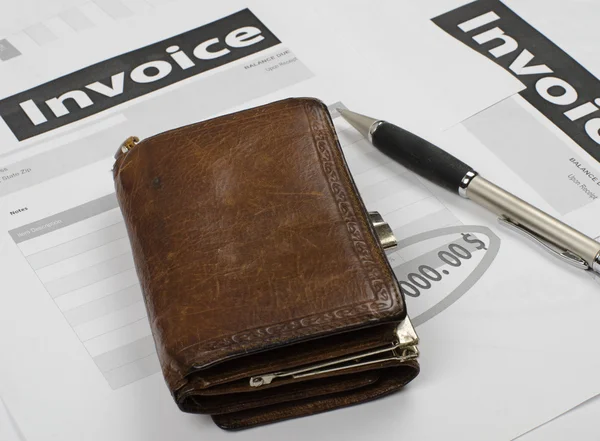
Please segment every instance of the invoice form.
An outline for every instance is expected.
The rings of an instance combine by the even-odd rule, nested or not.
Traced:
[[[316,2],[282,6],[253,0],[208,6],[189,2],[171,2],[122,17],[76,32],[77,37],[27,50],[13,41],[21,53],[0,66],[8,71],[15,82],[0,85],[3,96],[8,97],[93,64],[219,20],[247,7],[281,43],[21,142],[7,125],[0,125],[0,266],[3,275],[0,299],[0,341],[8,363],[0,363],[0,392],[22,434],[30,441],[42,440],[223,439],[229,435],[215,427],[208,416],[183,414],[175,406],[161,377],[112,184],[112,154],[127,135],[146,137],[163,130],[289,96],[316,96],[330,105],[345,155],[368,209],[380,211],[399,237],[401,247],[389,256],[404,291],[422,343],[422,373],[406,390],[375,402],[306,419],[291,421],[237,434],[245,439],[324,437],[336,440],[398,435],[420,439],[452,438],[501,440],[517,436],[600,391],[597,375],[600,357],[588,349],[598,327],[595,310],[600,304],[595,280],[546,257],[520,239],[497,228],[495,220],[466,201],[437,189],[384,157],[339,118],[333,108],[345,105],[357,111],[378,115],[414,130],[460,156],[467,149],[473,164],[486,172],[495,164],[495,179],[530,201],[558,215],[533,188],[497,159],[496,153],[461,126],[446,97],[431,93],[425,84],[435,80],[443,91],[445,78],[434,72],[404,72],[393,63],[361,64],[363,37],[352,36],[352,19],[346,29],[327,29],[326,23],[341,23],[340,16],[327,16]],[[406,46],[405,57],[416,62],[425,53],[443,70],[449,53],[479,75],[481,86],[495,84],[494,93],[469,95],[455,106],[459,115],[469,116],[518,91],[520,85],[444,35],[424,15],[408,8],[403,36],[422,35],[413,53]],[[118,89],[109,77],[95,79]],[[445,87],[459,87],[451,74]],[[576,359],[564,355],[564,347],[578,354]],[[411,87],[395,91],[392,86],[406,83]],[[54,115],[41,103],[46,119]],[[318,31],[310,31],[303,23],[311,22]],[[95,16],[84,9],[82,13],[93,22]],[[459,86],[469,91],[468,77]],[[567,375],[577,363],[577,376]],[[591,203],[582,209],[599,209]],[[577,210],[569,218],[577,222]]]

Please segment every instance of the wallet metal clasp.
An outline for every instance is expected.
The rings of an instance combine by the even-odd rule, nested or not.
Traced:
[[[371,222],[374,228],[376,234],[384,250],[388,250],[397,246],[397,241],[395,236],[389,224],[385,222],[379,212],[375,211],[372,211],[368,213]]]
[[[115,159],[118,159],[121,155],[125,154],[134,147],[140,141],[138,137],[136,136],[131,136],[126,139],[126,140],[122,142],[114,156]]]
[[[398,327],[396,331],[397,340],[393,343],[387,346],[370,350],[324,362],[293,369],[251,377],[249,381],[251,387],[258,387],[272,383],[273,379],[290,377],[294,379],[302,378],[330,373],[349,369],[371,365],[388,361],[398,361],[402,362],[417,358],[420,355],[417,347],[418,338],[410,321],[407,317]],[[376,357],[383,354],[385,354],[381,357]]]

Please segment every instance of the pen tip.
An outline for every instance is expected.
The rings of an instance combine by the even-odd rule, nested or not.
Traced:
[[[364,136],[368,138],[369,130],[373,123],[378,120],[347,110],[349,109],[336,108],[336,109],[344,119]]]

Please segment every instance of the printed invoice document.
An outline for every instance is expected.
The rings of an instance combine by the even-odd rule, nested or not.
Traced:
[[[65,30],[54,23],[45,27],[54,37],[49,43],[16,33],[5,40],[19,52],[0,66],[12,81],[0,83],[2,122],[0,126],[0,265],[3,274],[0,301],[0,341],[8,363],[0,363],[0,393],[22,434],[29,440],[101,440],[226,438],[206,416],[181,414],[170,398],[161,376],[112,183],[112,154],[128,135],[145,136],[224,113],[289,96],[316,96],[328,103],[383,116],[431,139],[458,156],[465,154],[484,173],[553,214],[559,214],[508,166],[498,162],[496,153],[459,122],[521,90],[523,85],[441,32],[430,20],[461,2],[433,2],[424,10],[404,5],[398,41],[384,42],[380,33],[363,22],[361,4],[344,5],[345,14],[335,14],[341,3],[274,6],[271,2],[228,2],[214,6],[177,2],[141,7],[141,2],[123,1],[121,9],[98,2],[77,10],[92,24],[84,29]],[[365,439],[397,433],[414,438],[506,439],[517,436],[600,391],[596,375],[600,358],[588,349],[596,332],[597,281],[551,260],[499,228],[486,213],[429,185],[381,155],[332,112],[348,163],[369,208],[381,211],[400,239],[401,248],[389,256],[403,289],[423,343],[422,374],[414,384],[399,394],[365,405],[300,420],[240,433],[243,439],[324,437],[331,439]],[[599,209],[594,203],[566,214],[565,219],[581,227],[581,213]],[[398,64],[392,51],[396,45],[403,53],[403,64]],[[600,235],[584,225],[586,234]],[[382,53],[366,53],[371,46]],[[457,88],[465,96],[457,101]]]

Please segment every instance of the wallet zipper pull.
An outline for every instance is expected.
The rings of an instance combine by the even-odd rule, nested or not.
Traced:
[[[139,138],[136,136],[130,136],[124,141],[120,145],[118,150],[115,155],[115,159],[117,159],[122,155],[126,154],[128,152],[133,148],[139,143]]]

